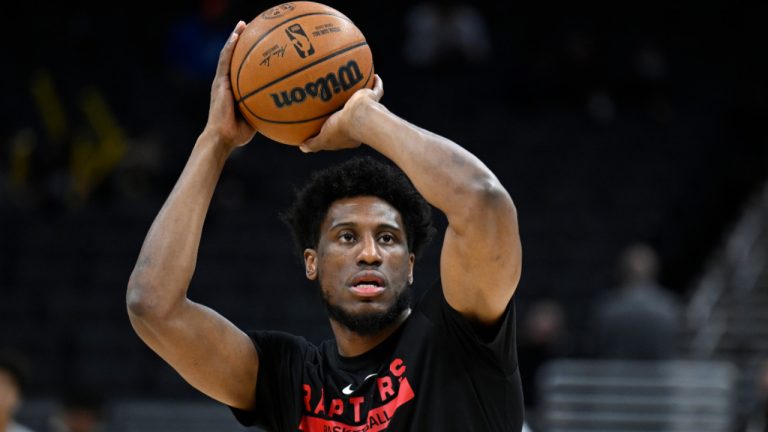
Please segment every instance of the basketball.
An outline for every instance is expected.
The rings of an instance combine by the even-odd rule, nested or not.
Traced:
[[[341,108],[357,89],[373,86],[373,64],[371,52],[363,34],[349,18],[331,7],[315,2],[299,1],[281,4],[266,10],[251,21],[240,36],[234,51],[231,63],[231,81],[236,103],[244,118],[263,135],[282,144],[298,145],[319,132],[326,119]]]

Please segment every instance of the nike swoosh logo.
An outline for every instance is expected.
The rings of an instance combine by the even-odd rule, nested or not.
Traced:
[[[350,395],[356,390],[352,389],[352,384],[350,384],[341,390],[344,395]],[[369,379],[373,377],[377,376],[377,374],[371,374],[367,376],[366,376],[361,384],[362,385],[363,384]]]

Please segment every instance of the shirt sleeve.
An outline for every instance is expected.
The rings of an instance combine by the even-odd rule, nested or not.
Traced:
[[[491,327],[484,327],[468,319],[448,304],[439,281],[425,292],[416,309],[421,310],[428,319],[443,333],[449,344],[466,356],[473,359],[473,363],[480,367],[490,368],[509,378],[516,373],[518,366],[516,348],[516,332],[514,298],[509,301],[503,314],[498,323]]]
[[[301,404],[301,395],[291,389],[301,388],[300,380],[302,375],[304,359],[310,344],[303,338],[277,331],[258,331],[248,333],[254,343],[259,357],[259,366],[256,389],[255,409],[248,411],[230,407],[237,420],[244,426],[258,426],[273,431],[295,431],[299,422]]]

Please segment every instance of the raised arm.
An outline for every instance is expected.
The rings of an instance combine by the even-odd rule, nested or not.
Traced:
[[[216,312],[187,298],[187,291],[194,271],[203,224],[215,187],[227,158],[233,149],[250,141],[256,132],[246,123],[236,117],[230,88],[229,65],[235,42],[246,25],[240,22],[222,50],[212,89],[208,123],[196,143],[182,174],[150,228],[129,281],[126,297],[129,317],[134,329],[144,342],[175,369],[191,385],[214,399],[234,407],[246,409],[253,407],[258,364],[257,352],[247,335]]]
[[[446,298],[450,305],[466,316],[485,324],[493,324],[502,315],[519,282],[521,267],[521,249],[516,212],[512,199],[493,173],[476,157],[452,141],[415,126],[394,115],[378,102],[383,93],[383,85],[378,76],[374,89],[357,91],[342,111],[329,118],[320,134],[303,145],[304,151],[331,150],[355,147],[362,142],[386,156],[401,168],[428,202],[445,213],[449,222],[441,255],[441,279]]]

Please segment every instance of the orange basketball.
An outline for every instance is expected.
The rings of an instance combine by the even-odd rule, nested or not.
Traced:
[[[372,56],[364,35],[345,15],[330,7],[314,2],[298,1],[278,5],[263,12],[250,22],[240,36],[234,51],[231,63],[231,80],[236,103],[246,120],[262,134],[284,144],[298,145],[317,133],[326,119],[341,108],[353,93],[360,88],[373,86],[373,65]]]

